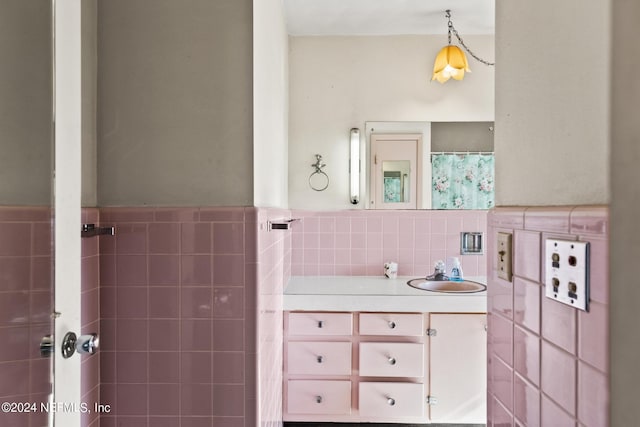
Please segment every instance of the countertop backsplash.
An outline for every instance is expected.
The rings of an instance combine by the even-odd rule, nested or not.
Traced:
[[[384,262],[398,262],[398,276],[424,276],[433,273],[435,261],[459,256],[465,276],[486,276],[486,259],[484,254],[460,255],[460,232],[482,232],[486,242],[487,210],[396,210],[390,211],[370,210],[318,211],[293,210],[291,218],[300,218],[292,226],[292,276],[382,276]]]

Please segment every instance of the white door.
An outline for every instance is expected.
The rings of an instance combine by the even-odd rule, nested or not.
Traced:
[[[430,407],[430,420],[435,423],[457,423],[486,424],[486,356],[487,336],[485,328],[486,324],[486,314],[430,314],[430,328],[437,330],[436,335],[430,338],[430,388],[429,395],[438,401]]]
[[[64,409],[50,412],[52,424],[58,427],[80,427],[82,411],[81,404],[81,355],[77,354],[65,359],[61,352],[63,339],[68,332],[80,333],[81,296],[81,245],[80,241],[81,219],[81,34],[81,2],[74,0],[54,0],[55,78],[55,149],[54,160],[55,258],[55,312],[59,314],[55,321],[54,330],[55,343],[53,400],[58,405],[67,405]]]

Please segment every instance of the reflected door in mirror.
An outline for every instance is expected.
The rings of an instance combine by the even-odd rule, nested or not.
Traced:
[[[376,134],[371,136],[371,182],[370,191],[372,207],[376,209],[416,209],[420,204],[418,199],[420,194],[418,190],[421,177],[421,169],[419,151],[421,144],[422,134]]]

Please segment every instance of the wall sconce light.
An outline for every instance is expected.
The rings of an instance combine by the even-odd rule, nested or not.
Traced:
[[[349,162],[350,170],[350,202],[355,205],[359,203],[360,195],[360,133],[358,128],[352,128],[350,132],[350,164]]]
[[[451,20],[451,10],[446,10],[445,18],[448,18],[448,45],[442,48],[437,55],[435,60],[432,79],[430,80],[436,80],[441,83],[444,83],[450,79],[461,80],[464,78],[465,72],[471,72],[467,59],[463,51],[458,47],[451,44],[451,37],[453,32],[460,44],[473,58],[482,63],[492,67],[495,63],[489,62],[476,56],[465,44],[454,27]]]

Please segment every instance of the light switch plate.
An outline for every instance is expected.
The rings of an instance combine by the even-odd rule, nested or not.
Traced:
[[[545,296],[584,311],[588,311],[589,295],[589,242],[569,241],[554,239],[545,239]]]
[[[498,277],[508,281],[512,280],[512,233],[497,232],[497,271]]]

